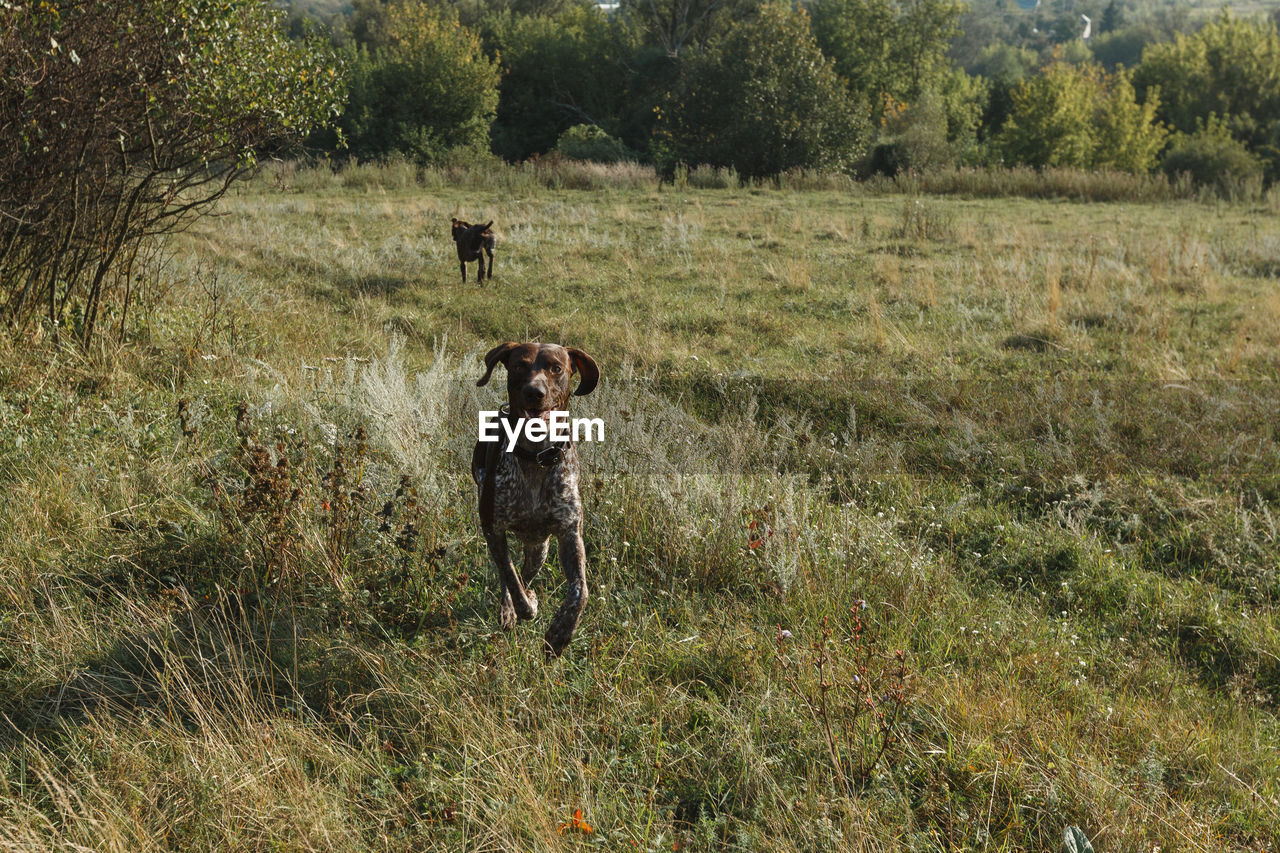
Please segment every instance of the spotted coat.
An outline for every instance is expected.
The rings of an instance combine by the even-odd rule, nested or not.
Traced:
[[[497,569],[501,588],[500,624],[509,630],[518,621],[536,617],[538,598],[528,587],[546,560],[551,537],[556,538],[567,584],[565,596],[544,637],[545,652],[558,656],[570,642],[588,599],[585,550],[582,537],[583,511],[578,489],[580,462],[572,443],[560,444],[558,457],[548,465],[506,450],[505,437],[500,451],[490,453],[487,444],[477,444],[472,463],[472,474],[478,486],[482,531]],[[566,410],[570,399],[569,378],[574,372],[582,375],[575,395],[588,394],[598,382],[598,366],[585,352],[556,345],[503,343],[486,354],[487,372],[477,384],[484,385],[498,363],[506,365],[508,376],[508,407],[513,418],[546,417],[549,412]],[[523,569],[517,574],[511,559],[507,537],[510,532],[523,545]],[[533,445],[522,435],[517,442],[525,456],[553,447],[549,440]],[[492,512],[486,512],[484,492],[488,463],[492,461]]]

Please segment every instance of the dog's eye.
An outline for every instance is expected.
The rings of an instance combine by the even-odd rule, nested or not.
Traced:
[[[558,364],[552,364],[549,369],[552,374],[557,375],[562,372],[562,367]]]

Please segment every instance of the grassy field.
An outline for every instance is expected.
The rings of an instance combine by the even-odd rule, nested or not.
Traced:
[[[1081,826],[1099,851],[1280,850],[1280,415],[1280,214],[1275,196],[1252,205],[945,198],[859,188],[682,189],[615,172],[592,191],[557,188],[513,170],[485,178],[362,167],[335,175],[280,168],[247,185],[159,253],[140,278],[128,334],[87,355],[31,341],[0,343],[0,850],[1057,850],[1066,825]],[[606,420],[606,443],[582,448],[592,601],[565,657],[543,663],[540,620],[503,634],[467,468],[477,409],[500,401],[493,385],[478,390],[479,352],[506,338],[558,341],[593,353],[605,379],[573,412]],[[496,278],[462,285],[447,232],[449,216],[496,221]],[[535,584],[545,605],[560,600],[555,561]]]

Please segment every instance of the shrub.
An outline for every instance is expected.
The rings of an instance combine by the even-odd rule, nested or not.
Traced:
[[[947,139],[947,118],[941,98],[935,92],[924,92],[917,104],[909,106],[890,101],[881,123],[886,133],[872,151],[870,158],[870,171],[881,174],[894,175],[907,169],[930,170],[953,164],[953,155]]]
[[[867,602],[859,600],[847,613],[847,625],[831,626],[825,616],[815,638],[807,645],[796,643],[789,632],[778,626],[771,674],[798,702],[820,733],[825,744],[828,768],[842,791],[852,795],[860,784],[870,778],[882,760],[894,761],[894,747],[900,746],[903,715],[909,704],[907,689],[908,671],[904,649],[889,654],[861,616]]]
[[[580,124],[567,129],[560,137],[554,150],[567,158],[586,161],[609,163],[638,160],[637,155],[631,151],[618,139],[609,135],[596,125]]]
[[[988,91],[982,80],[959,71],[943,78],[941,90],[924,90],[913,104],[908,105],[887,96],[881,123],[881,138],[869,158],[869,172],[893,175],[908,169],[929,170],[947,167],[971,154],[978,146],[977,132]]]
[[[1262,178],[1262,165],[1243,142],[1233,137],[1222,122],[1211,115],[1209,121],[1202,123],[1193,134],[1179,134],[1161,162],[1161,169],[1170,176],[1188,174],[1197,186],[1210,188],[1222,197],[1231,198],[1246,194],[1256,194]]]
[[[37,4],[6,5],[0,53],[0,211],[0,312],[12,330],[25,330],[42,314],[56,339],[59,327],[70,318],[82,343],[88,343],[98,326],[104,305],[116,307],[122,333],[130,297],[131,267],[147,237],[178,228],[226,192],[231,183],[254,166],[257,150],[295,140],[336,112],[345,97],[335,60],[309,44],[289,41],[278,26],[278,14],[255,0],[92,0],[56,0]]]

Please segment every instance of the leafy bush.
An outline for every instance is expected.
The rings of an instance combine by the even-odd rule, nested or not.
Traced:
[[[1211,116],[1209,121],[1203,123],[1193,134],[1179,134],[1161,162],[1160,168],[1171,177],[1187,173],[1198,187],[1209,187],[1220,196],[1230,198],[1245,194],[1257,194],[1262,176],[1262,165],[1243,143],[1232,136],[1222,121]]]
[[[338,111],[344,91],[334,59],[306,42],[290,42],[278,27],[278,15],[257,0],[92,0],[57,0],[38,4],[6,5],[0,54],[0,184],[0,312],[11,328],[22,331],[42,315],[56,339],[59,327],[71,319],[85,344],[93,337],[106,307],[116,309],[122,333],[130,296],[131,268],[146,237],[175,229],[206,208],[256,163],[256,150],[293,141]]]
[[[605,163],[638,160],[636,154],[628,149],[619,139],[611,136],[596,125],[580,124],[570,128],[561,135],[554,150],[564,156],[572,159]]]
[[[885,134],[872,151],[870,158],[870,170],[875,173],[893,175],[908,169],[927,170],[955,164],[947,138],[947,118],[941,98],[934,92],[925,92],[918,103],[910,106],[891,101],[886,110],[882,123]]]

